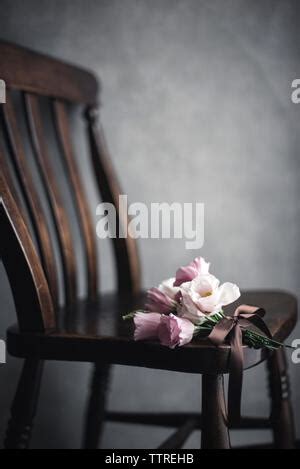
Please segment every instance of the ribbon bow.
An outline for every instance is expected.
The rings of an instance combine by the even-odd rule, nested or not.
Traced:
[[[226,316],[217,323],[208,337],[213,344],[217,346],[222,345],[228,337],[231,347],[229,369],[228,410],[228,425],[232,426],[239,423],[241,414],[241,403],[243,379],[243,365],[244,361],[243,342],[243,329],[248,329],[252,324],[268,337],[273,338],[267,326],[263,320],[265,313],[265,309],[247,305],[240,305],[235,311],[233,316]]]

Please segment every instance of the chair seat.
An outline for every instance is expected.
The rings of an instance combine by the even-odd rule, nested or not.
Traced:
[[[7,345],[8,351],[11,355],[24,358],[33,357],[48,360],[55,360],[106,363],[145,367],[193,373],[227,373],[230,353],[230,345],[224,345],[217,348],[207,340],[195,340],[188,345],[171,350],[154,341],[146,341],[134,342],[133,337],[133,325],[131,321],[123,321],[121,316],[131,311],[142,307],[145,300],[144,294],[134,301],[120,300],[116,295],[109,294],[101,296],[97,302],[91,303],[79,300],[72,310],[64,310],[60,311],[61,324],[58,330],[45,334],[19,333],[17,326],[13,326],[8,330],[7,339]],[[265,308],[267,312],[265,320],[274,338],[279,341],[285,341],[292,331],[297,321],[297,302],[294,296],[288,293],[280,291],[248,291],[243,293],[238,303],[244,303],[259,306]],[[245,368],[252,367],[267,358],[267,350],[255,350],[245,346],[244,350],[245,360]],[[231,314],[237,303],[232,307],[228,307],[226,313]]]

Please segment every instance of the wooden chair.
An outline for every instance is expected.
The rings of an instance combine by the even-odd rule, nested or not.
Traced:
[[[15,303],[18,323],[7,331],[7,351],[13,356],[24,359],[24,367],[13,404],[5,442],[5,448],[28,448],[39,392],[44,360],[55,360],[89,362],[94,364],[83,444],[84,448],[97,448],[104,420],[164,426],[175,428],[175,432],[160,448],[179,448],[194,429],[202,429],[202,448],[230,448],[230,442],[224,402],[223,375],[228,373],[229,346],[215,347],[207,342],[194,343],[172,351],[153,342],[134,342],[132,338],[132,326],[121,319],[123,314],[144,303],[144,295],[140,291],[140,272],[137,250],[133,239],[114,239],[114,247],[118,284],[116,295],[99,295],[95,231],[74,154],[69,117],[69,109],[78,106],[83,111],[96,185],[103,200],[117,205],[120,189],[112,167],[99,124],[97,81],[91,73],[17,46],[0,42],[0,78],[7,83],[7,102],[1,106],[1,122],[2,136],[0,156],[0,254],[8,275]],[[105,398],[111,364],[127,365],[202,374],[202,413],[144,414],[105,412]],[[245,347],[245,369],[267,360],[271,401],[271,418],[242,418],[238,428],[273,428],[275,447],[288,448],[294,446],[294,429],[290,401],[286,362],[282,350],[270,355],[264,350],[255,350]],[[52,117],[64,167],[77,211],[84,249],[86,265],[82,267],[87,280],[88,292],[86,300],[79,300],[76,280],[77,270],[70,222],[62,201],[61,188],[57,182],[53,168],[52,149],[46,142],[46,128],[40,102],[46,99],[52,109]],[[258,305],[268,310],[267,323],[276,340],[285,340],[295,326],[297,314],[296,300],[291,294],[278,291],[244,292],[240,302]],[[12,96],[17,92],[22,96],[24,114],[40,180],[43,185],[55,233],[51,234],[48,218],[40,200],[18,123],[19,112]],[[58,259],[61,266],[64,297],[64,306],[59,305]],[[125,214],[119,213],[123,224],[129,223]],[[58,246],[59,260],[54,252]]]

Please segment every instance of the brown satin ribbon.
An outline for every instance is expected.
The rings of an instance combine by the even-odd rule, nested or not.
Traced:
[[[268,337],[273,338],[267,326],[263,320],[265,313],[265,309],[247,305],[240,305],[235,311],[233,316],[226,316],[217,323],[208,337],[215,346],[221,346],[228,337],[231,347],[229,369],[228,408],[228,426],[234,426],[240,422],[241,414],[241,403],[243,379],[243,366],[244,360],[242,331],[252,325],[256,326],[260,331]]]

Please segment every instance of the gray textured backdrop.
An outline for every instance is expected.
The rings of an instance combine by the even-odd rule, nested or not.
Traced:
[[[300,270],[298,243],[300,233],[299,190],[300,106],[290,103],[291,81],[300,76],[299,9],[297,1],[274,1],[120,0],[1,0],[0,37],[7,39],[94,69],[103,82],[103,120],[114,161],[131,201],[204,202],[206,206],[206,241],[201,253],[213,262],[214,270],[222,279],[234,281],[242,287],[276,287],[299,292]],[[52,363],[47,366],[33,441],[33,447],[68,448],[79,446],[89,367],[85,365]],[[194,409],[200,404],[200,381],[198,377],[136,369],[115,367],[110,406],[115,409],[151,410]],[[151,286],[173,273],[177,266],[188,261],[194,253],[185,251],[183,241],[148,241],[140,242],[145,286]],[[154,447],[168,432],[164,430],[149,430],[119,425],[108,425],[104,440],[104,447]],[[267,401],[264,392],[265,376],[263,367],[247,373],[244,404],[248,413],[267,413]],[[20,364],[11,358],[0,370],[0,431],[4,428]],[[11,298],[2,272],[1,279],[1,300],[0,335],[4,338],[6,327],[15,319]],[[295,410],[300,431],[300,365],[291,367]],[[105,271],[104,289],[111,289],[113,279],[109,253],[102,258]],[[248,441],[271,437],[250,431],[243,436],[234,434],[233,442]],[[187,446],[197,447],[199,435],[195,434]],[[91,194],[92,207],[96,203]]]

